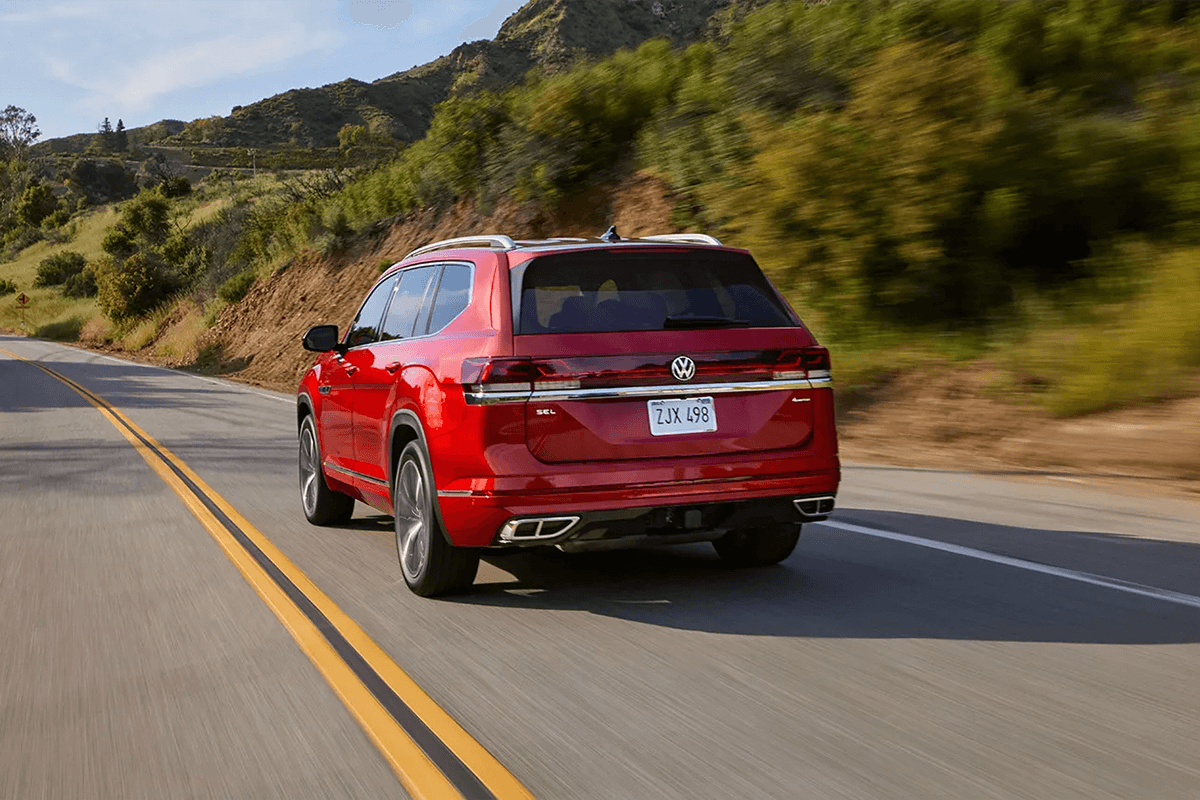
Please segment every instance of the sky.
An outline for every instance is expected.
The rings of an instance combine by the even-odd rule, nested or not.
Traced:
[[[175,0],[0,0],[0,108],[13,104],[35,115],[42,139],[95,131],[105,117],[130,129],[165,119],[191,120],[215,115],[228,116],[232,109],[294,88],[315,87],[351,78],[368,82],[447,55],[458,43],[494,37],[504,19],[523,5],[521,0]]]

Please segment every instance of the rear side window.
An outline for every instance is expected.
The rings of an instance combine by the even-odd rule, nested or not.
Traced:
[[[382,339],[387,340],[413,337],[413,332],[419,318],[427,307],[426,299],[438,270],[437,266],[432,266],[406,270],[401,273],[400,282],[383,323]]]
[[[519,308],[517,330],[521,334],[594,332],[743,327],[792,327],[796,326],[753,259],[743,254],[715,251],[620,252],[612,249],[546,255],[529,261],[521,275],[514,274],[514,308]]]
[[[470,300],[472,271],[468,265],[452,264],[444,268],[437,288],[437,292],[428,326],[428,333],[436,333],[445,327],[467,308]]]
[[[347,346],[354,347],[371,343],[379,339],[380,322],[396,284],[396,278],[389,278],[378,285],[369,295],[351,325],[344,341]]]

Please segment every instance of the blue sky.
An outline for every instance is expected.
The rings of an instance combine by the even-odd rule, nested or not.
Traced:
[[[504,19],[524,4],[520,0],[183,0],[0,0],[0,108],[13,104],[35,114],[43,139],[95,130],[104,117],[132,128],[169,118],[185,120],[229,114],[233,105],[244,105],[293,88],[314,87],[350,78],[370,81],[446,55],[460,42],[494,37]]]

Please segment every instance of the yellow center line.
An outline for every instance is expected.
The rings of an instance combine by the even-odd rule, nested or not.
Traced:
[[[304,613],[170,466],[174,466],[212,503],[239,528],[327,619],[407,706],[498,800],[533,800],[530,792],[404,672],[370,636],[326,595],[264,535],[206,483],[189,466],[107,401],[70,379],[37,362],[0,348],[1,353],[34,366],[74,390],[97,409],[127,440],[205,528],[290,633],[371,738],[409,792],[421,800],[463,797],[408,733],[388,712]]]

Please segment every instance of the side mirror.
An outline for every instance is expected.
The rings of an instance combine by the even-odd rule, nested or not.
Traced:
[[[340,349],[337,325],[317,325],[310,328],[304,335],[302,341],[303,347],[307,350],[317,352],[327,352]]]

